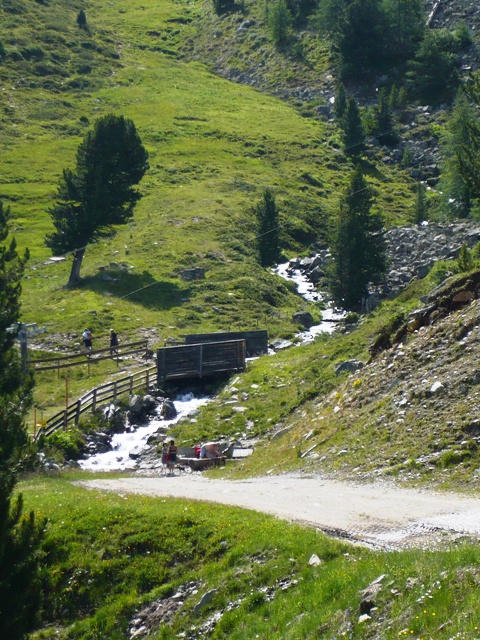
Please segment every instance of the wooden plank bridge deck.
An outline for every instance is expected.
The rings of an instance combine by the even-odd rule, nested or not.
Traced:
[[[157,377],[158,383],[176,379],[201,378],[217,374],[244,371],[246,354],[245,339],[240,340],[233,340],[194,344],[188,344],[164,347],[157,350]]]

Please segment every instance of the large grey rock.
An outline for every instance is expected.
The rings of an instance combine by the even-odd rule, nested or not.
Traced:
[[[335,372],[337,376],[344,372],[354,373],[358,370],[362,369],[365,365],[362,361],[356,360],[348,360],[350,361],[345,361],[336,365]]]
[[[312,315],[308,312],[300,312],[293,314],[293,321],[302,325],[307,328],[309,328],[313,326],[314,322]]]

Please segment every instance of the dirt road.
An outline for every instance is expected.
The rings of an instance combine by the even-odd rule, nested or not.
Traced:
[[[182,476],[149,478],[139,477],[83,481],[78,483],[85,487],[107,491],[193,499],[238,506],[271,514],[283,519],[315,526],[330,534],[379,548],[394,549],[411,546],[431,548],[466,535],[480,539],[480,499],[451,494],[444,494],[423,490],[399,488],[388,484],[357,484],[337,481],[320,477],[304,477],[293,474],[255,478],[240,481],[212,480],[198,474]]]

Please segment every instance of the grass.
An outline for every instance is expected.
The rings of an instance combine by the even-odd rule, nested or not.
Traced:
[[[305,528],[251,511],[187,501],[95,492],[71,484],[71,480],[86,477],[77,475],[56,478],[40,477],[21,483],[27,507],[50,519],[43,547],[43,561],[46,602],[42,615],[42,628],[31,639],[127,639],[129,623],[145,605],[172,597],[182,586],[195,586],[170,622],[162,624],[148,637],[160,639],[176,638],[181,633],[194,633],[205,638],[207,622],[216,619],[211,638],[252,638],[259,637],[299,639],[340,637],[393,639],[401,636],[438,639],[478,637],[479,623],[477,601],[480,556],[477,547],[460,544],[446,551],[427,552],[411,551],[391,553],[375,552],[328,539],[313,528]],[[359,623],[361,591],[379,577],[382,585],[369,621]],[[212,591],[211,601],[197,613],[195,607],[205,593]],[[321,559],[318,567],[308,564],[313,553]]]

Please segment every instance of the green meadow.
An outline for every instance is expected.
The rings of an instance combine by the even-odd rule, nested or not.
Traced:
[[[95,492],[71,484],[80,475],[57,478],[40,478],[22,483],[26,506],[49,518],[43,552],[45,607],[42,614],[43,630],[31,635],[32,640],[48,639],[119,640],[129,637],[130,623],[146,605],[174,596],[181,587],[192,587],[176,616],[160,624],[148,638],[165,640],[181,637],[306,639],[315,638],[381,638],[387,640],[402,637],[445,640],[455,637],[471,640],[478,637],[479,550],[477,546],[457,545],[446,551],[377,552],[329,539],[313,528],[305,528],[251,511],[205,503]],[[368,620],[360,622],[362,591],[379,578],[381,586]],[[206,592],[212,592],[210,602],[195,612],[195,607]],[[216,622],[212,631],[206,633],[204,625],[215,618]],[[314,553],[320,561],[315,565],[308,564]]]

